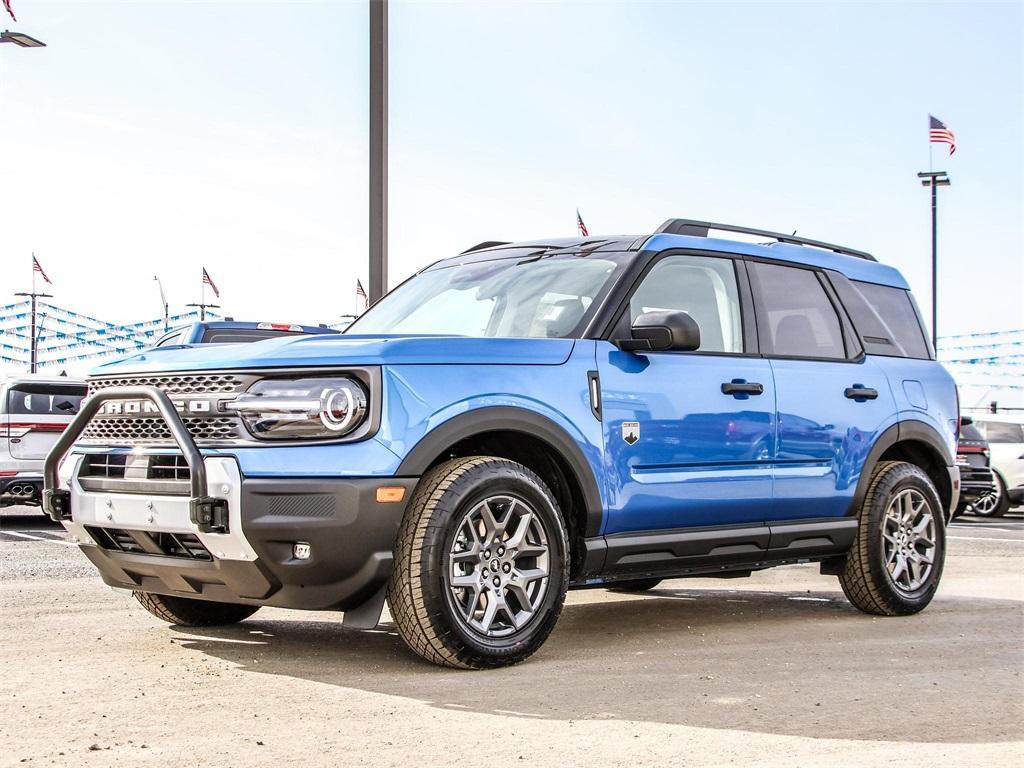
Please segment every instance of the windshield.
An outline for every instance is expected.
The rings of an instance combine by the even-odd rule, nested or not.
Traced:
[[[386,296],[347,329],[346,333],[367,334],[457,335],[479,337],[532,337],[571,338],[581,332],[625,263],[627,254],[602,254],[598,256],[562,256],[543,258],[523,250],[521,257],[430,269],[415,276]]]

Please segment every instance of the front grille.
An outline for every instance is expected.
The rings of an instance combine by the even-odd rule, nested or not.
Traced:
[[[98,416],[89,423],[80,438],[80,442],[105,445],[164,444],[173,442],[172,432],[161,417],[108,417]],[[231,443],[251,439],[238,417],[217,416],[210,418],[183,418],[184,425],[197,443]]]
[[[225,445],[252,441],[239,416],[224,410],[224,404],[249,388],[259,377],[248,373],[210,373],[206,374],[167,374],[91,379],[88,384],[90,394],[95,394],[113,387],[153,386],[159,389],[170,398],[195,442],[199,445]],[[144,398],[128,398],[109,402],[88,424],[78,441],[89,445],[134,446],[170,445],[174,443],[170,428],[151,403]]]
[[[253,378],[230,374],[208,374],[182,375],[169,374],[165,375],[91,379],[88,383],[89,394],[111,387],[155,386],[169,395],[178,394],[204,394],[237,393],[243,391]]]
[[[92,526],[86,526],[86,530],[99,546],[107,550],[138,554],[146,554],[195,560],[212,561],[212,556],[195,534],[187,533],[151,532]]]

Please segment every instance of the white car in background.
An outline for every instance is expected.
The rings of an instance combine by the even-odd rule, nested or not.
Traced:
[[[981,509],[974,503],[971,513],[983,516],[1003,516],[1012,506],[1024,504],[1024,417],[1011,416],[1000,414],[994,414],[975,419],[974,424],[987,440],[991,455],[991,467],[995,476],[996,493],[990,498],[991,503],[983,504]]]
[[[86,382],[65,377],[51,377],[33,374],[0,378],[0,508],[15,505],[39,506],[41,498],[43,462],[50,449],[78,411],[87,391]]]

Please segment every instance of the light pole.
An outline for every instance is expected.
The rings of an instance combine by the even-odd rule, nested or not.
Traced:
[[[941,186],[949,186],[951,182],[945,171],[929,171],[916,174],[921,180],[922,185],[931,188],[931,206],[932,262],[932,343],[937,357],[938,353],[937,346],[938,331],[937,326],[937,202],[937,188]]]
[[[53,295],[46,293],[37,293],[33,287],[33,292],[18,292],[14,294],[15,296],[30,297],[31,304],[30,339],[30,373],[37,373],[37,298],[51,298]]]
[[[46,47],[46,44],[39,40],[26,34],[17,32],[11,32],[6,30],[0,34],[0,43],[12,43],[21,47],[33,48],[38,47]]]
[[[388,89],[387,0],[369,0],[369,235],[369,304],[378,301],[387,290],[388,180],[387,175]]]

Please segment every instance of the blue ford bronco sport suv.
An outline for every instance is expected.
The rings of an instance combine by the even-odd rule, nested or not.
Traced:
[[[944,561],[945,524],[960,492],[954,455],[960,418],[954,382],[935,360],[907,285],[898,272],[862,252],[799,237],[673,218],[652,235],[482,244],[424,269],[379,301],[343,335],[286,337],[248,344],[148,350],[100,367],[89,380],[90,396],[47,460],[45,503],[111,586],[131,590],[144,607],[165,621],[187,626],[238,623],[262,606],[343,611],[345,626],[376,626],[386,599],[401,637],[423,658],[450,667],[485,668],[515,663],[535,652],[553,629],[569,587],[648,591],[664,578],[742,576],[775,565],[818,561],[857,608],[874,615],[908,615],[924,609],[937,589]],[[761,244],[710,237],[713,230],[756,236]]]

